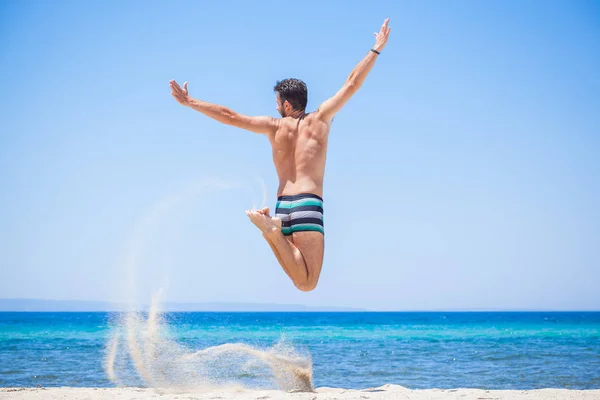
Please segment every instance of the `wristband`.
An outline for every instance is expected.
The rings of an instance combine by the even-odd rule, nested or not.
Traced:
[[[377,54],[378,55],[380,55],[380,52],[374,49],[371,49],[369,50]]]

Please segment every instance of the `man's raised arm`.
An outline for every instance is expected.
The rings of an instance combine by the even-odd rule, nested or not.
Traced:
[[[268,134],[274,132],[277,128],[278,120],[268,116],[248,116],[237,113],[230,109],[220,105],[214,104],[191,98],[188,93],[187,88],[187,82],[184,83],[183,89],[178,85],[176,81],[171,80],[170,85],[173,97],[182,105],[187,106],[208,116],[222,123],[244,129],[261,134]]]
[[[363,83],[366,77],[374,65],[378,54],[383,50],[387,42],[390,30],[388,26],[389,22],[389,18],[384,21],[379,33],[375,33],[376,38],[376,42],[371,51],[361,60],[348,77],[344,85],[334,96],[323,102],[317,111],[318,116],[322,121],[330,122],[334,116],[358,90]]]

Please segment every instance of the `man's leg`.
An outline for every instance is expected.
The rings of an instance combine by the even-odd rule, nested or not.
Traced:
[[[282,257],[279,253],[278,249],[274,243],[270,238],[270,236],[263,233],[263,237],[267,242],[271,248],[279,263],[282,267],[290,279],[294,282],[299,282],[305,277],[302,273],[299,279],[297,275],[293,275],[294,269],[289,269],[284,262]],[[294,245],[290,235],[286,237],[286,238],[293,252],[294,256],[295,263],[299,265],[306,265],[304,258],[302,254],[298,248]]]
[[[268,208],[260,210],[248,211],[246,213],[250,219],[262,232],[264,237],[268,243],[283,269],[293,282],[298,289],[305,291],[310,291],[316,287],[322,264],[324,243],[322,234],[317,232],[298,232],[293,234],[293,242],[287,239],[281,231],[281,219],[270,217]],[[297,246],[295,242],[296,237],[299,242]]]
[[[324,236],[322,233],[313,231],[303,231],[299,232],[295,232],[292,234],[294,246],[303,254],[305,263],[307,268],[307,282],[301,290],[308,291],[313,290],[317,285],[321,272],[324,256]]]
[[[288,276],[294,281],[294,278],[286,268],[277,248],[269,238],[269,235],[266,235],[263,231],[263,237],[267,242],[271,248],[279,263],[282,267]],[[271,218],[269,207],[264,208],[256,211],[266,216]],[[303,258],[301,253],[297,252],[293,252],[298,264],[304,262]],[[275,225],[281,228],[281,220],[277,218],[274,220],[272,219]],[[289,242],[293,246],[292,236],[284,236]],[[301,262],[300,257],[302,257],[302,261]],[[294,247],[291,248],[294,249]]]

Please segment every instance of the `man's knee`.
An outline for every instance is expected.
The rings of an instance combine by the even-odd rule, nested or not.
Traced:
[[[316,280],[305,280],[307,281],[299,282],[294,282],[295,286],[300,290],[304,292],[309,292],[315,289],[317,285],[318,281]]]

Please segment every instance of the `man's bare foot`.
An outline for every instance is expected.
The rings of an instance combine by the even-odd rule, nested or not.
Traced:
[[[280,231],[282,226],[282,221],[280,218],[276,217],[271,217],[270,215],[270,211],[269,207],[265,207],[259,210],[255,210],[255,211],[268,217],[271,218],[272,222],[277,226]]]
[[[269,207],[263,207],[265,208],[258,210],[254,210],[259,213],[268,216],[266,217],[270,217],[270,211]]]
[[[269,208],[265,208],[261,210],[250,210],[246,211],[246,214],[249,218],[263,233],[263,234],[268,235],[281,230],[282,222],[280,218],[274,217],[269,217]]]

